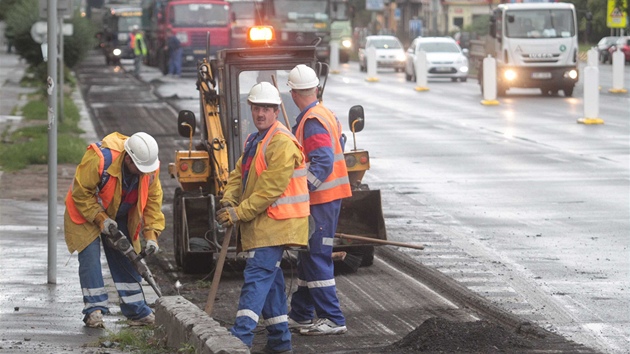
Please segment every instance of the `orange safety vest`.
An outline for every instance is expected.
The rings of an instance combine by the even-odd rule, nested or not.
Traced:
[[[303,159],[299,167],[295,168],[288,186],[281,196],[267,208],[267,213],[270,218],[277,220],[304,217],[310,215],[309,202],[309,194],[308,190],[305,164]],[[257,153],[255,162],[255,171],[259,177],[263,171],[267,169],[267,164],[265,158],[265,154],[268,144],[276,134],[283,134],[289,137],[301,151],[303,150],[298,141],[288,129],[276,121],[261,142],[260,150]]]
[[[310,204],[316,205],[351,196],[352,194],[349,182],[347,169],[340,141],[341,133],[341,126],[333,113],[322,105],[318,103],[305,113],[296,130],[295,135],[300,143],[303,143],[304,125],[307,119],[314,118],[318,119],[323,126],[328,131],[334,151],[334,155],[333,170],[323,183],[315,190],[310,192]],[[311,163],[310,162],[307,155],[307,163]]]
[[[96,202],[102,206],[106,211],[113,198],[116,188],[119,179],[110,175],[105,184],[97,188]],[[77,208],[72,197],[72,184],[69,189],[65,200],[67,213],[75,224],[83,224],[87,221]],[[147,205],[149,185],[153,175],[144,174],[140,181],[138,188],[139,192],[138,199],[138,204],[135,206],[140,208],[141,215]],[[93,149],[100,158],[99,167],[99,175],[103,178],[103,173],[110,166],[105,166],[105,159],[101,147],[94,143],[88,145],[88,149]],[[117,159],[121,152],[113,149],[107,148],[111,153],[111,163]],[[141,227],[140,223],[133,236],[134,241],[138,238]]]

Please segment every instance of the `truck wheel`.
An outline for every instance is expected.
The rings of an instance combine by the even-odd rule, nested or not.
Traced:
[[[565,87],[563,90],[565,97],[572,97],[574,88],[574,86],[567,86],[569,87]]]
[[[365,267],[373,265],[375,248],[373,247],[375,246],[365,246],[363,247],[362,248],[362,258],[361,267]]]

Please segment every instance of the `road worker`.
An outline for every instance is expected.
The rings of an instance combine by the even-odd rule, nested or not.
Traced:
[[[310,194],[310,213],[314,222],[313,233],[310,237],[308,252],[299,252],[297,264],[298,278],[298,288],[292,295],[289,322],[292,330],[297,330],[304,335],[317,335],[340,334],[347,332],[345,320],[337,297],[332,256],[333,242],[341,206],[341,199],[352,195],[344,158],[340,124],[336,116],[317,99],[319,80],[314,70],[303,64],[296,66],[289,74],[288,83],[293,101],[301,111],[292,130],[298,140],[303,147],[306,158],[308,187]]]
[[[132,32],[130,38],[130,45],[133,50],[134,56],[134,73],[137,77],[140,73],[142,64],[144,58],[147,54],[147,48],[146,43],[144,40],[144,36],[138,25],[134,25],[132,28]]]
[[[309,209],[305,162],[301,147],[291,132],[277,120],[281,100],[278,90],[269,82],[260,82],[252,87],[248,96],[253,122],[258,131],[247,136],[243,153],[237,162],[234,170],[230,173],[224,195],[220,202],[222,208],[216,212],[218,222],[225,227],[237,224],[240,232],[239,245],[248,254],[235,323],[229,330],[249,347],[253,345],[254,331],[261,315],[268,334],[264,353],[292,353],[291,334],[288,327],[284,276],[280,265],[285,248],[291,246],[306,247],[308,239],[308,221]]]
[[[158,144],[148,133],[139,132],[129,137],[115,132],[106,136],[101,142],[90,144],[76,170],[72,185],[66,197],[66,208],[64,218],[65,238],[69,252],[78,252],[80,286],[83,292],[83,320],[86,326],[95,328],[104,327],[103,315],[109,312],[107,290],[104,285],[101,264],[101,237],[112,236],[112,226],[126,235],[138,254],[141,250],[140,233],[146,242],[146,248],[159,249],[157,239],[165,225],[165,218],[161,210],[163,194],[159,176]],[[142,278],[125,255],[103,242],[103,247],[112,278],[119,295],[121,313],[130,320],[129,324],[135,326],[154,324],[155,318],[144,298],[141,285]]]

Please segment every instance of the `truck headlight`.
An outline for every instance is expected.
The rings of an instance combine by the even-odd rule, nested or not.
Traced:
[[[578,74],[577,70],[573,69],[572,70],[565,72],[565,77],[567,77],[574,80],[577,79],[578,75]]]
[[[352,41],[349,39],[343,39],[341,42],[341,46],[344,48],[349,49],[352,47]]]
[[[112,53],[113,53],[114,56],[120,56],[122,52],[121,53],[121,49],[117,48],[115,48]]]
[[[516,79],[517,75],[516,71],[515,71],[511,69],[508,69],[504,71],[503,76],[507,81],[512,81]]]

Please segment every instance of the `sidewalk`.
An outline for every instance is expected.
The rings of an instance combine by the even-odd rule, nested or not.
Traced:
[[[102,260],[109,296],[111,315],[105,317],[105,330],[84,327],[81,311],[83,307],[81,288],[79,283],[77,254],[70,255],[66,247],[62,230],[64,206],[58,205],[56,241],[56,264],[49,267],[48,252],[47,203],[0,199],[0,286],[0,353],[57,353],[66,351],[84,353],[120,353],[115,348],[97,348],[99,338],[115,333],[127,326],[118,306],[118,299],[103,255]],[[20,123],[19,110],[14,109],[26,103],[26,95],[34,89],[20,87],[19,82],[26,70],[26,63],[19,60],[18,55],[6,53],[6,45],[0,48],[0,135],[7,129],[15,129]],[[88,141],[95,141],[94,131],[80,94],[75,92],[75,100],[82,114],[81,128],[88,133],[83,137]],[[148,303],[153,304],[157,298],[153,290],[143,282],[143,286]],[[54,284],[48,284],[49,272],[54,280]],[[3,36],[4,23],[0,23],[0,36]]]

